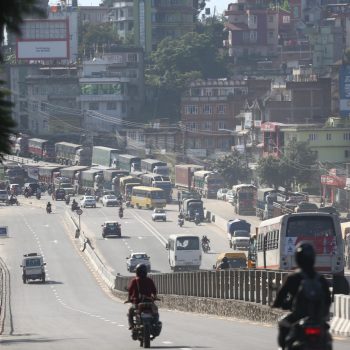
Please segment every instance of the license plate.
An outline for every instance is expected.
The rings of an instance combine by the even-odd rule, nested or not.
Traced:
[[[153,317],[152,314],[148,313],[141,313],[141,317],[144,318],[152,318]]]

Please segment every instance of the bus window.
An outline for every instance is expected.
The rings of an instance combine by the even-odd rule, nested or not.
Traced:
[[[298,217],[292,217],[288,220],[286,234],[287,237],[296,237],[300,236],[313,238],[314,237],[328,237],[335,236],[335,231],[333,221],[331,217],[324,217],[320,216],[316,217],[310,216]]]
[[[178,237],[176,241],[176,249],[179,250],[198,250],[199,248],[199,239],[196,237]]]

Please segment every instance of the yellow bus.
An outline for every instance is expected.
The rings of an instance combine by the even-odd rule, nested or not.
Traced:
[[[136,186],[132,188],[131,201],[131,207],[151,209],[156,208],[164,208],[166,205],[165,191],[161,189],[156,187],[140,186]]]

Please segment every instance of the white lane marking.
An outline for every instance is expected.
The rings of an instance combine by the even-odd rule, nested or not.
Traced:
[[[143,224],[148,231],[152,233],[154,237],[158,239],[163,246],[165,247],[167,243],[167,241],[158,230],[157,230],[148,222],[144,219],[138,214],[136,212],[132,212],[132,214],[139,222]]]
[[[59,243],[58,242],[58,240],[51,241],[55,244]]]
[[[162,341],[162,344],[164,344],[168,345],[174,343],[170,341]]]
[[[126,326],[122,324],[118,324],[118,327],[124,327]]]

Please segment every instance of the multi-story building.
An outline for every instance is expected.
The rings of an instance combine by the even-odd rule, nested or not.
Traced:
[[[27,93],[28,127],[29,131],[37,135],[56,135],[62,133],[73,133],[81,130],[82,117],[77,100],[79,93],[79,89],[77,67],[73,66],[42,66],[25,77],[25,87]]]
[[[229,51],[229,55],[234,58],[235,62],[242,62],[253,58],[258,59],[262,57],[270,56],[276,54],[278,46],[278,38],[279,16],[278,11],[271,9],[265,4],[257,4],[257,2],[251,1],[238,0],[238,2],[229,4],[225,15],[228,20],[226,27],[229,33],[227,44]]]
[[[78,7],[79,15],[79,20],[80,20],[82,24],[89,23],[94,24],[98,24],[108,22],[109,16],[108,18],[109,8],[105,6],[80,6]]]
[[[134,18],[133,14],[134,8],[134,4],[133,0],[126,1],[124,0],[115,0],[113,6],[109,9],[108,16],[109,23],[113,23],[118,34],[118,37],[125,39],[134,35]]]
[[[89,111],[85,120],[87,128],[92,130],[109,131],[116,129],[118,124],[121,128],[123,119],[135,119],[139,114],[144,102],[144,71],[143,52],[141,48],[116,48],[113,52],[102,54],[101,57],[88,60],[83,62],[83,69],[79,81],[81,93],[79,99],[82,110]],[[98,114],[112,117],[107,120]]]
[[[143,48],[146,54],[148,54],[154,50],[160,41],[167,37],[176,38],[194,30],[196,10],[198,6],[198,0],[156,0],[152,1],[146,0],[134,0],[134,11],[133,9],[135,44]]]

